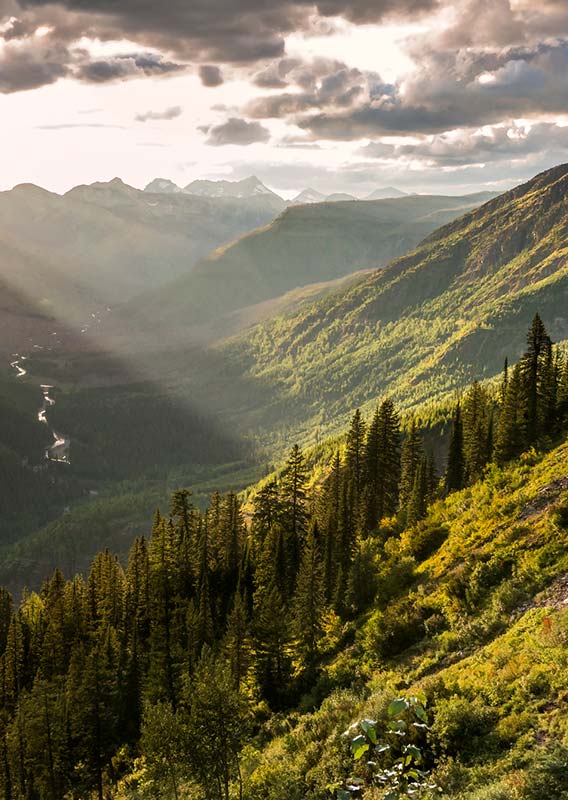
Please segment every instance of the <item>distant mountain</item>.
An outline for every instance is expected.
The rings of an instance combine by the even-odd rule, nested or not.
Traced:
[[[299,287],[340,278],[365,268],[382,264],[414,247],[440,224],[453,219],[487,199],[488,195],[466,197],[421,196],[362,203],[347,202],[307,204],[290,206],[273,223],[252,232],[213,253],[199,263],[191,273],[168,285],[146,294],[130,306],[133,315],[154,320],[177,330],[211,323],[217,318],[274,298]]]
[[[325,202],[334,202],[355,201],[359,199],[354,196],[346,193],[342,193],[338,192],[339,193],[333,193],[325,197]]]
[[[291,204],[296,205],[312,203],[331,202],[350,201],[357,200],[354,196],[344,193],[335,193],[327,195],[311,188],[307,188],[300,192],[296,197],[292,199]]]
[[[205,180],[195,180],[189,184],[183,189],[184,193],[208,197],[248,198],[262,196],[271,196],[280,199],[278,195],[269,189],[255,176],[250,177],[239,181],[217,180],[219,181]]]
[[[368,200],[374,200],[394,198],[398,198],[402,197],[407,196],[407,193],[394,187],[388,186],[390,187],[384,187],[378,188],[368,195],[365,199]]]
[[[0,279],[8,279],[34,303],[41,303],[54,314],[57,306],[64,306],[66,321],[72,316],[78,293],[89,303],[116,303],[150,287],[155,287],[190,271],[195,263],[216,248],[273,219],[285,206],[284,201],[258,196],[245,199],[200,197],[193,195],[142,192],[116,179],[108,182],[76,187],[62,197],[30,184],[21,185],[0,194],[0,252],[7,252],[0,262]]]
[[[379,398],[389,395],[407,406],[432,399],[475,379],[493,376],[501,371],[505,356],[515,360],[522,349],[525,333],[535,312],[539,311],[554,341],[568,340],[568,164],[548,171],[436,230],[415,249],[354,285],[246,331],[222,348],[228,365],[238,365],[240,379],[249,381],[249,406],[240,414],[271,430],[282,421],[289,437],[318,425],[323,429],[342,424],[355,407],[372,408]],[[418,196],[383,202],[413,205],[425,199]],[[228,370],[227,387],[235,379]],[[357,211],[371,204],[353,204]],[[221,395],[225,387],[216,387]]]
[[[229,198],[246,199],[262,197],[272,199],[284,207],[285,203],[278,195],[267,187],[255,176],[238,181],[220,180],[195,180],[183,188],[168,179],[156,178],[145,187],[144,192],[167,194],[177,194],[181,193],[196,196],[212,198]]]
[[[318,191],[311,188],[307,188],[302,190],[298,195],[291,200],[291,204],[294,205],[312,203],[319,203],[325,201],[326,198],[325,195]]]
[[[169,179],[157,178],[153,180],[145,187],[144,191],[152,193],[175,194],[181,193],[183,192],[182,188]]]

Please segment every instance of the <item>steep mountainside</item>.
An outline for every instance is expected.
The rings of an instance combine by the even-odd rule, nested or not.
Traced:
[[[516,356],[523,333],[537,308],[555,340],[568,338],[568,166],[564,165],[546,172],[438,230],[413,251],[350,288],[327,297],[288,316],[268,321],[224,345],[223,351],[235,374],[258,380],[259,392],[246,414],[258,424],[272,426],[283,420],[294,429],[312,430],[316,423],[330,429],[353,407],[375,402],[377,397],[388,392],[405,404],[423,401],[473,378],[493,375],[501,368],[505,355]]]
[[[290,207],[271,224],[247,235],[228,246],[219,249],[197,265],[191,274],[146,296],[132,305],[131,312],[156,317],[155,309],[160,309],[163,321],[173,325],[196,325],[280,295],[297,287],[338,278],[355,272],[359,269],[384,263],[415,246],[422,238],[444,222],[454,218],[487,199],[486,193],[462,197],[422,196],[365,203],[353,202],[322,203]]]

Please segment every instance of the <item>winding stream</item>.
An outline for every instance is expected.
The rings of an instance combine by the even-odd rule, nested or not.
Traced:
[[[48,410],[55,405],[55,399],[49,394],[55,387],[50,384],[43,384],[40,386],[43,397],[42,403],[37,413],[37,418],[39,422],[48,426],[53,437],[53,443],[44,451],[44,455],[47,460],[66,464],[70,464],[70,438],[55,431],[55,429],[49,425],[48,416]],[[14,359],[10,364],[11,368],[15,370],[17,379],[21,379],[27,375],[27,370],[22,366],[22,362],[26,361],[28,357],[15,353],[11,355]]]

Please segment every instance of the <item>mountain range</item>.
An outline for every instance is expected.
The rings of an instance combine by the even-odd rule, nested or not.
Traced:
[[[272,197],[216,198],[182,195],[150,194],[133,188],[116,179],[109,182],[76,187],[62,196],[29,184],[19,185],[10,191],[0,192],[0,257],[2,261],[1,279],[28,301],[33,310],[60,317],[80,328],[95,306],[114,305],[150,287],[156,287],[190,271],[194,264],[217,247],[270,220],[284,208],[284,203]]]
[[[146,186],[144,191],[152,193],[171,194],[188,194],[209,197],[223,197],[246,198],[262,195],[276,199],[284,202],[280,196],[269,188],[255,175],[241,180],[233,181],[223,179],[217,180],[197,179],[182,187],[169,179],[161,178],[154,179]],[[326,194],[309,187],[299,192],[289,203],[293,205],[312,203],[348,201],[354,201],[360,199],[351,194],[343,192],[337,192]],[[404,197],[408,194],[391,186],[377,188],[363,199],[367,200],[390,199]]]
[[[132,316],[156,321],[169,328],[188,329],[223,321],[227,316],[279,297],[298,288],[344,278],[362,269],[379,266],[414,247],[429,233],[445,222],[455,218],[492,196],[489,192],[460,197],[424,195],[361,203],[346,202],[306,204],[288,207],[272,222],[218,249],[197,264],[192,271],[175,281],[134,300],[129,306]],[[240,321],[246,321],[246,315],[240,314]]]

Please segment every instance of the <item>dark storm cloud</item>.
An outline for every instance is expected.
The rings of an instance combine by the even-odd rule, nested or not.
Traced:
[[[223,84],[224,80],[221,70],[218,66],[212,65],[203,65],[199,67],[198,73],[202,83],[204,86],[213,88]]]
[[[246,146],[260,142],[266,142],[270,139],[270,134],[268,130],[258,122],[249,122],[243,119],[233,117],[228,119],[225,123],[215,126],[200,129],[209,134],[205,144],[214,146],[233,145],[239,145]]]
[[[179,117],[184,112],[180,106],[173,106],[161,111],[154,111],[150,110],[146,112],[135,114],[135,120],[139,122],[154,121],[165,120],[169,121]]]
[[[257,0],[168,0],[167,7],[150,0],[72,0],[61,0],[59,5],[74,17],[76,28],[83,33],[89,31],[105,38],[117,38],[121,36],[175,52],[179,57],[202,58],[209,53],[209,62],[253,62],[262,58],[271,58],[283,53],[284,35],[305,27],[315,10],[323,17],[340,16],[358,23],[378,22],[387,17],[413,17],[438,6],[437,0],[318,0],[288,0],[279,4]],[[53,5],[52,0],[19,0],[24,13],[47,14]]]

